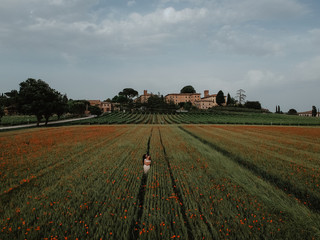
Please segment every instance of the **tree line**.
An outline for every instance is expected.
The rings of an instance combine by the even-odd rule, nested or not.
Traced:
[[[85,100],[76,100],[68,99],[67,94],[62,94],[48,85],[44,80],[29,78],[25,81],[21,82],[19,90],[14,90],[0,94],[0,121],[6,110],[9,115],[19,114],[30,115],[35,115],[37,119],[37,126],[43,118],[45,120],[45,124],[47,124],[50,117],[57,114],[59,120],[63,114],[68,113],[76,115],[83,115],[87,109],[90,113],[96,115],[100,115],[102,112],[98,106],[90,106],[89,102]],[[138,92],[131,88],[125,88],[112,98],[105,100],[110,102],[119,107],[119,111],[131,111],[129,112],[140,111],[166,113],[174,112],[179,109],[183,109],[189,111],[198,111],[198,109],[189,102],[182,102],[178,104],[166,101],[163,95],[157,94],[152,94],[149,96],[147,101],[134,101],[134,97],[138,97]],[[216,96],[216,101],[219,106],[225,105],[258,109],[261,109],[261,104],[257,102],[248,101],[243,104],[242,103],[245,99],[245,91],[241,89],[237,92],[239,101],[231,97],[229,92],[226,99],[222,90],[219,91]],[[181,89],[180,93],[196,93],[195,89],[190,84]]]
[[[138,92],[131,88],[125,88],[114,97],[111,101],[115,103],[120,103],[121,110],[138,111],[159,112],[174,112],[179,109],[190,111],[198,111],[200,110],[189,102],[181,102],[177,104],[171,102],[167,102],[163,96],[159,94],[151,94],[146,102],[137,102],[133,101],[133,98],[138,96]],[[220,106],[224,106],[241,107],[261,110],[261,105],[259,101],[245,101],[246,96],[244,90],[240,89],[237,93],[236,98],[240,100],[237,100],[229,95],[231,94],[228,93],[226,99],[222,90],[219,90],[216,96],[216,103]],[[188,85],[183,87],[180,91],[180,93],[197,93],[193,86]]]
[[[317,110],[318,109],[314,106],[312,106],[311,115],[313,117],[317,117],[318,112],[319,114],[319,109]],[[289,115],[298,115],[298,111],[297,113],[296,109],[292,109],[294,108],[290,109],[289,110],[287,113]],[[277,104],[275,113],[279,114],[283,114],[284,113],[280,110],[280,106],[278,105]]]
[[[26,115],[32,115],[36,116],[38,126],[42,119],[45,119],[45,124],[47,124],[50,117],[56,114],[59,120],[63,114],[68,113],[79,115],[84,113],[89,103],[84,100],[76,100],[68,99],[67,94],[62,94],[56,90],[52,88],[44,81],[40,79],[37,80],[29,77],[26,81],[21,82],[19,90],[11,90],[10,92],[2,93],[0,97],[0,119],[5,113],[6,110],[9,115],[23,114]]]

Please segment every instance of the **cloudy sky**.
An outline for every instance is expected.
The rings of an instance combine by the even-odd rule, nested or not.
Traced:
[[[124,88],[129,87],[136,89],[141,95],[145,88],[150,92],[163,94],[176,93],[185,85],[191,85],[200,93],[207,89],[216,94],[220,89],[234,97],[238,89],[245,89],[248,101],[260,101],[263,107],[275,112],[275,106],[279,104],[284,112],[292,108],[301,111],[311,110],[312,104],[320,108],[320,0],[130,0],[0,0],[0,93],[19,88],[19,83],[29,78],[41,79],[45,81],[53,88],[73,99],[104,99],[111,98]]]

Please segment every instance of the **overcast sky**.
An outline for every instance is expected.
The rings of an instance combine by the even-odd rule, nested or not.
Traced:
[[[73,99],[110,99],[125,87],[135,88],[142,95],[144,88],[150,92],[164,94],[177,93],[186,85],[192,85],[201,95],[206,88],[212,93],[216,93],[220,90],[235,97],[238,89],[245,89],[248,101],[260,101],[263,107],[274,112],[276,105],[280,105],[282,111],[287,111],[291,108],[301,111],[311,110],[312,105],[320,108],[320,0],[314,0],[134,0],[128,1],[120,0],[0,0],[0,93],[19,88],[19,83],[29,78],[41,79],[45,81],[53,88]]]

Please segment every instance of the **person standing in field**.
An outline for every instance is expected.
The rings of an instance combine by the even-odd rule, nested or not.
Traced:
[[[150,169],[151,165],[151,156],[147,154],[145,154],[144,157],[145,157],[144,159],[144,163],[143,167],[144,169],[144,173],[147,174]]]

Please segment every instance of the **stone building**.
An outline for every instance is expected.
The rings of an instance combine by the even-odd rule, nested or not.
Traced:
[[[193,106],[194,104],[195,106],[195,102],[200,100],[201,98],[201,94],[199,93],[172,93],[174,94],[169,94],[165,96],[165,99],[167,103],[173,102],[174,104],[178,104],[182,102],[191,102]]]
[[[216,100],[217,94],[210,95],[208,90],[204,90],[204,96],[202,99],[200,93],[185,93],[175,94],[177,93],[165,95],[165,99],[167,103],[172,102],[178,104],[182,102],[190,102],[195,106],[200,109],[204,109],[205,110],[219,105],[217,104]],[[225,95],[225,103],[222,105],[225,106],[226,104],[227,99]]]
[[[133,101],[135,102],[146,103],[151,96],[153,96],[153,95],[152,93],[148,93],[147,90],[144,90],[144,91],[143,95],[140,96]]]
[[[102,102],[99,100],[88,100],[88,102],[89,102],[91,106],[95,106],[99,107],[102,111],[102,113],[108,113],[112,112],[113,108],[113,103],[109,102]]]
[[[198,108],[201,109],[205,110],[213,107],[218,106],[216,99],[217,95],[217,94],[210,95],[209,92],[209,90],[204,90],[204,97],[197,101],[196,101],[194,105]],[[222,105],[225,106],[226,104],[226,102],[227,100],[225,95],[225,103]]]
[[[113,108],[113,104],[110,102],[101,102],[100,107],[101,108],[103,113],[112,112]]]
[[[307,111],[305,112],[299,112],[298,114],[299,116],[303,116],[312,117],[312,111]],[[320,117],[320,113],[318,110],[316,117]]]

